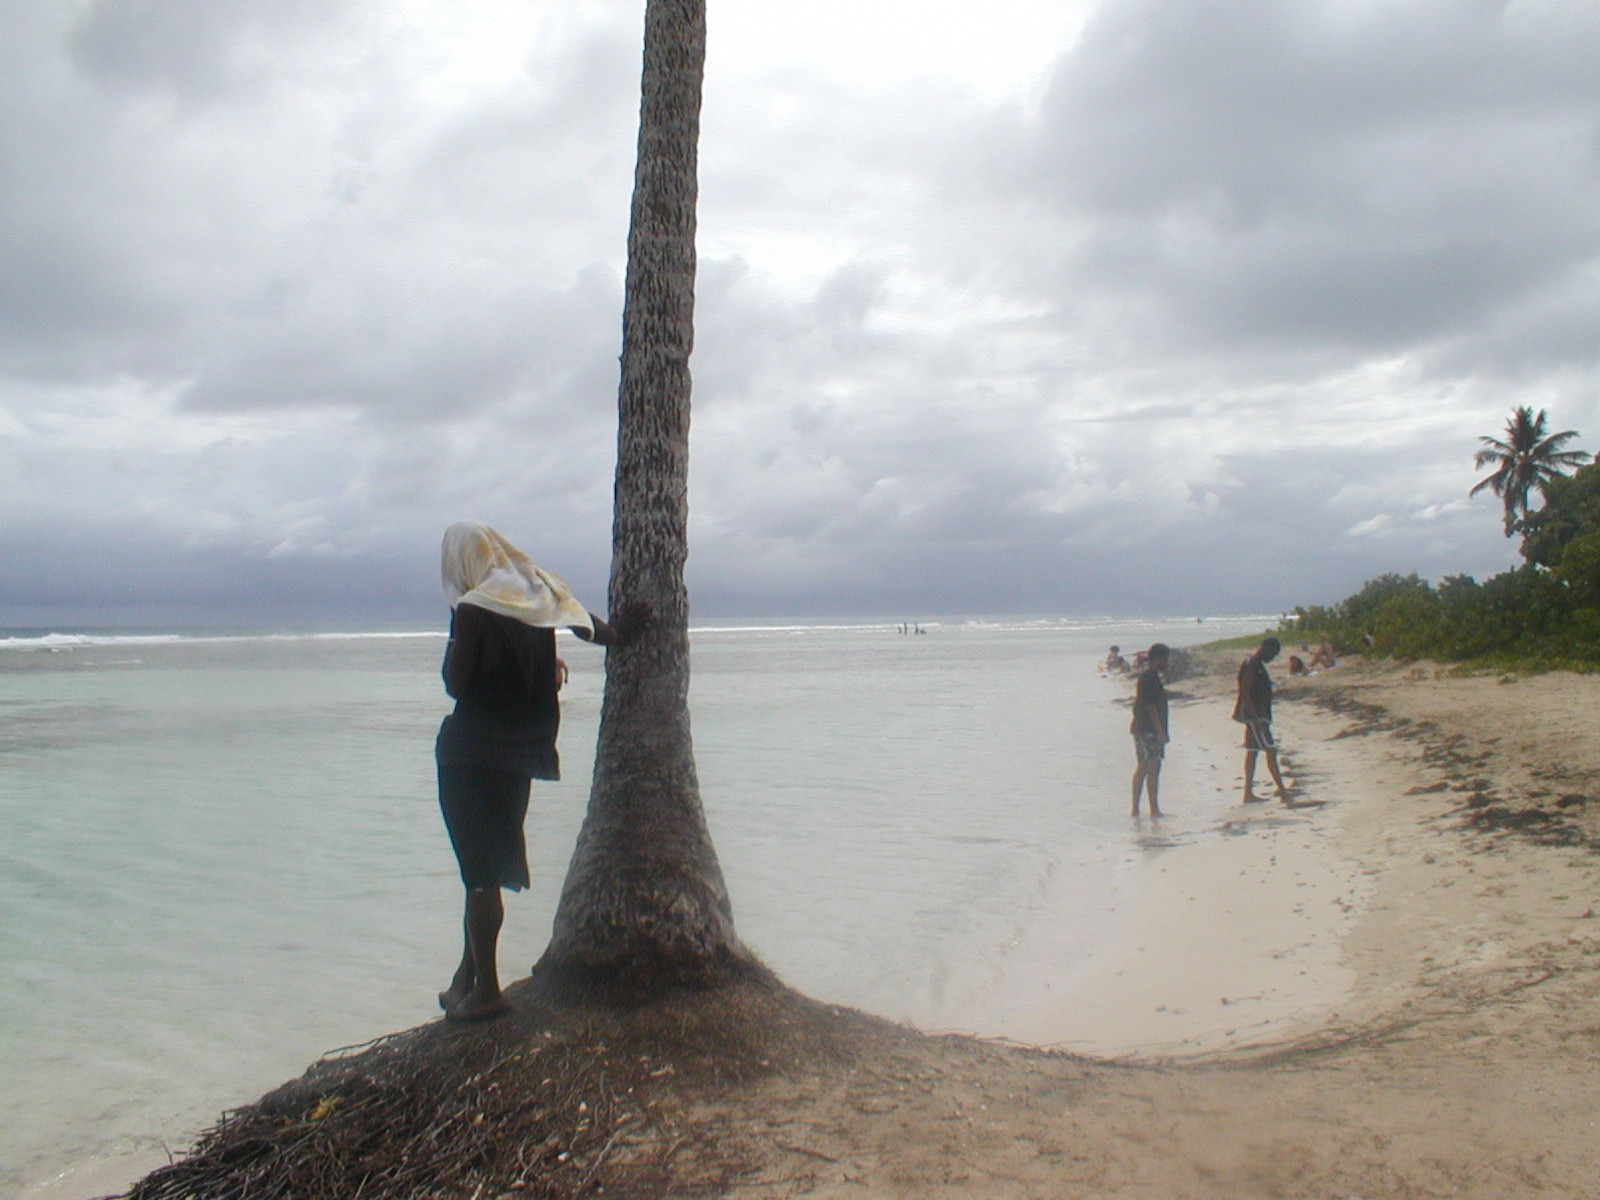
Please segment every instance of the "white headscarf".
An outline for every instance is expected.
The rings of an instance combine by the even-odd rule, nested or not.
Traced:
[[[463,601],[513,618],[531,626],[580,628],[593,633],[592,617],[560,578],[539,568],[497,531],[481,522],[464,521],[449,525],[443,537],[441,560],[442,587],[452,609]]]

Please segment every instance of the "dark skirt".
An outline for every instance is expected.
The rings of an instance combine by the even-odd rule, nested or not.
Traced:
[[[530,884],[523,825],[530,797],[530,779],[525,775],[471,763],[440,763],[438,769],[440,805],[464,885],[469,888],[504,888],[518,892]]]

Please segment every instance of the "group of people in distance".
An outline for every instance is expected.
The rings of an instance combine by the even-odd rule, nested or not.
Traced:
[[[1159,782],[1165,746],[1170,740],[1167,694],[1161,676],[1171,663],[1170,647],[1158,642],[1142,655],[1145,665],[1136,678],[1131,729],[1135,747],[1136,765],[1132,780],[1132,816],[1140,815],[1141,796],[1147,797],[1149,816],[1160,817]],[[1263,756],[1281,802],[1290,803],[1288,790],[1281,775],[1275,742],[1272,733],[1272,682],[1266,666],[1281,650],[1279,639],[1269,636],[1244,660],[1239,669],[1233,719],[1244,725],[1244,803],[1256,803],[1266,799],[1254,793],[1254,781],[1258,756]],[[1110,656],[1121,659],[1119,649],[1113,645]]]
[[[1144,669],[1147,664],[1148,651],[1137,651],[1131,664],[1121,653],[1118,645],[1112,645],[1101,669],[1106,674],[1126,674]]]
[[[1290,655],[1288,661],[1288,669],[1291,676],[1308,675],[1319,669],[1331,668],[1337,665],[1333,648],[1330,642],[1324,640],[1314,652],[1310,652],[1310,659],[1309,663],[1297,655]],[[1302,645],[1301,650],[1307,649]]]

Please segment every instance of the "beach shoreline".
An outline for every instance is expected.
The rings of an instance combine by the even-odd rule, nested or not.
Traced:
[[[1120,1061],[1197,1057],[1314,1031],[1348,998],[1356,979],[1344,960],[1344,946],[1372,889],[1346,846],[1351,813],[1376,801],[1367,789],[1344,787],[1329,795],[1322,782],[1344,770],[1326,763],[1328,730],[1291,719],[1284,767],[1302,805],[1242,804],[1242,727],[1232,721],[1232,657],[1206,658],[1207,671],[1178,685],[1172,707],[1174,737],[1163,772],[1163,818],[1133,820],[1141,877],[1121,938],[1086,964],[1068,962],[1048,945],[1064,918],[1042,922],[1011,958],[1019,965],[1002,988],[1009,993],[996,1007],[1004,1015],[985,1031],[1025,1044]],[[1294,779],[1302,766],[1311,777]]]
[[[1209,653],[1172,710],[1176,740],[1163,803],[1173,813],[1144,866],[1155,878],[1132,915],[1128,955],[1083,975],[1075,992],[1034,1004],[1026,1047],[963,1038],[876,1034],[851,1053],[705,1092],[674,1092],[666,1082],[652,1101],[681,1139],[715,1142],[712,1158],[670,1154],[664,1191],[626,1191],[626,1155],[613,1194],[664,1195],[715,1159],[742,1196],[996,1196],[1233,1197],[1588,1196],[1600,1171],[1600,1002],[1600,740],[1600,676],[1455,676],[1428,665],[1348,664],[1306,680],[1280,680],[1279,723],[1289,772],[1307,809],[1237,805],[1237,729],[1226,716],[1236,653]],[[1050,960],[1049,946],[1019,947],[1011,989],[1012,1029]],[[58,1189],[28,1199],[88,1194]]]

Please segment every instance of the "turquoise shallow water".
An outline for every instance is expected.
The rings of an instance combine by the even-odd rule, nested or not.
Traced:
[[[448,704],[437,677],[442,634],[420,633],[246,637],[0,635],[0,1180],[0,1192],[15,1192],[86,1158],[181,1148],[222,1109],[251,1100],[324,1052],[438,1016],[433,999],[459,951],[459,886],[435,805],[431,739]],[[1139,884],[1139,853],[1125,813],[1129,753],[1122,686],[1095,673],[1107,643],[1191,642],[1263,628],[1259,618],[1195,621],[946,621],[909,635],[887,622],[723,624],[695,630],[692,711],[702,791],[743,937],[792,984],[816,996],[934,1028],[981,1028],[1001,959],[1031,921],[1068,915],[1085,948],[1116,935],[1115,900]],[[561,649],[574,671],[564,699],[563,782],[536,785],[528,826],[534,888],[510,902],[501,958],[508,976],[534,962],[542,947],[584,806],[601,685],[602,652],[567,638]]]

